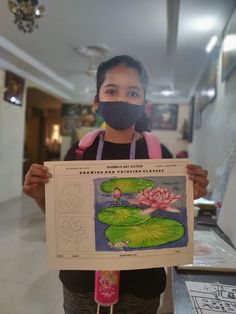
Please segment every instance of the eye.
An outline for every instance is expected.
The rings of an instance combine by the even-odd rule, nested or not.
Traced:
[[[130,90],[132,91],[129,91],[128,96],[133,97],[139,97],[140,96],[138,92],[139,91],[134,90]]]
[[[105,92],[105,94],[113,96],[114,95],[116,95],[117,91],[114,89],[107,89]]]

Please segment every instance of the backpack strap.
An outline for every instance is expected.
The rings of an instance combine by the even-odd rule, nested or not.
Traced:
[[[83,155],[86,149],[91,146],[96,138],[100,133],[104,131],[103,129],[95,129],[85,134],[80,140],[77,148],[75,152],[76,153],[76,157],[80,160],[84,159],[83,158]]]
[[[162,158],[162,154],[161,145],[159,140],[158,137],[153,134],[152,134],[149,132],[144,131],[143,134],[147,145],[148,153],[150,159],[160,159]]]
[[[158,159],[162,158],[162,154],[161,147],[158,137],[150,133],[145,131],[143,134],[147,145],[148,153],[150,159]],[[83,155],[86,149],[91,146],[96,138],[100,133],[104,131],[103,129],[96,129],[85,134],[81,139],[75,152],[78,159],[81,160],[83,159]]]

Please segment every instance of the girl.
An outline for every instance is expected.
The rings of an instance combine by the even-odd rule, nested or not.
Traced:
[[[144,112],[144,104],[148,78],[145,70],[141,63],[129,56],[124,55],[117,56],[99,65],[97,73],[97,93],[94,99],[94,103],[98,111],[102,116],[105,121],[105,130],[103,140],[98,136],[94,141],[91,146],[86,149],[80,159],[86,160],[103,159],[103,160],[136,158],[137,159],[147,159],[148,155],[147,146],[144,138],[141,133],[135,132],[135,124],[141,119]],[[165,290],[166,275],[163,268],[137,270],[121,271],[120,292],[120,299],[114,308],[114,313],[124,314],[128,313],[137,314],[155,314],[158,308],[160,301],[160,295]],[[94,301],[94,272],[90,271],[74,271],[62,270],[60,273],[60,278],[63,284],[64,298],[64,308],[66,314],[83,314],[96,312],[96,305]],[[35,200],[44,212],[45,206],[44,185],[49,181],[50,175],[47,168],[41,165],[33,164],[26,175],[23,189],[26,194],[35,199]],[[190,178],[194,184],[194,197],[198,198],[206,194],[206,188],[208,183],[207,176],[207,171],[196,165],[188,165],[188,173]],[[77,159],[76,154],[77,143],[66,155],[66,160],[73,160]],[[171,154],[164,145],[161,145],[162,154],[162,158],[172,158]],[[135,150],[131,149],[134,143]]]

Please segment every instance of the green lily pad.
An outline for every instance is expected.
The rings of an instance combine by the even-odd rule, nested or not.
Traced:
[[[141,224],[132,226],[109,226],[105,231],[105,235],[109,241],[113,243],[122,242],[126,242],[129,249],[130,248],[145,248],[149,247],[158,246],[176,241],[182,238],[184,234],[184,226],[176,220],[163,218],[152,218]]]
[[[119,188],[122,192],[123,193],[136,193],[150,187],[151,188],[155,186],[155,182],[151,181],[153,180],[134,178],[118,178],[116,179],[111,179],[103,182],[100,186],[100,187],[103,192],[110,193],[116,188]]]
[[[110,225],[136,225],[144,222],[151,218],[148,214],[142,214],[143,210],[139,208],[127,206],[114,206],[112,207],[108,207],[101,210],[98,215],[98,218],[100,222]]]

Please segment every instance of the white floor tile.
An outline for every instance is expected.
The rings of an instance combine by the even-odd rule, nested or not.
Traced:
[[[0,281],[1,288],[0,297],[0,304],[1,314],[49,314],[61,300],[61,295],[57,295],[53,292],[49,294],[38,288],[4,281]]]
[[[0,204],[0,300],[0,314],[9,314],[63,314],[62,299],[62,286],[58,277],[58,272],[49,270],[47,263],[46,241],[45,234],[45,219],[44,215],[33,201],[24,195],[20,198],[11,200]]]

